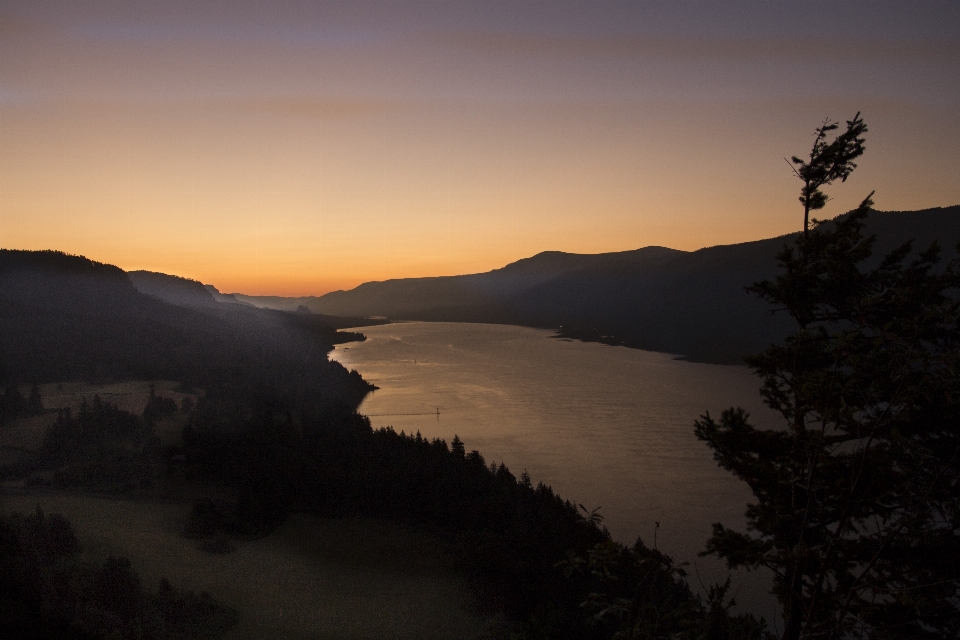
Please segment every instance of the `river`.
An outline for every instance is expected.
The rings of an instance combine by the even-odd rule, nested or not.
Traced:
[[[751,496],[747,486],[717,466],[709,449],[694,436],[694,421],[706,411],[716,416],[729,406],[742,406],[753,415],[755,426],[776,427],[778,416],[764,406],[758,391],[759,381],[746,367],[689,363],[666,354],[553,338],[553,332],[513,326],[452,323],[400,323],[363,328],[367,341],[340,345],[329,355],[380,388],[366,397],[359,411],[369,416],[373,427],[387,426],[449,441],[458,434],[469,450],[478,449],[488,462],[505,463],[516,476],[526,470],[535,484],[542,481],[568,500],[599,511],[614,538],[630,545],[638,537],[688,565],[692,588],[724,579],[727,571],[715,559],[698,557],[715,521],[743,529],[745,506]],[[747,609],[771,619],[773,603],[767,592],[768,579],[755,573],[734,575],[737,600]]]

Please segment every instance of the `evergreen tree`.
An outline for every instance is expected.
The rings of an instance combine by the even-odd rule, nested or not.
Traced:
[[[37,384],[33,384],[31,388],[28,403],[29,411],[36,415],[42,414],[44,411],[42,399],[39,388]]]
[[[784,342],[746,360],[761,378],[764,402],[783,416],[787,426],[778,430],[755,430],[742,408],[724,410],[719,423],[706,413],[696,424],[696,435],[713,449],[718,463],[748,483],[757,501],[747,507],[747,534],[716,524],[706,552],[725,558],[731,567],[766,567],[773,571],[774,592],[783,608],[783,638],[957,638],[960,627],[960,312],[960,258],[941,266],[936,244],[914,256],[909,243],[888,254],[875,268],[865,269],[874,239],[862,234],[871,203],[869,196],[857,209],[831,222],[819,223],[793,247],[785,247],[778,258],[782,271],[775,281],[756,284],[750,289],[796,319],[798,328]],[[811,164],[833,161],[812,153]],[[810,166],[811,175],[824,168]]]
[[[25,413],[28,405],[26,400],[20,392],[16,385],[11,384],[7,386],[4,394],[0,398],[0,424],[9,419],[13,419],[18,417]]]
[[[853,161],[865,151],[863,134],[868,130],[858,111],[853,120],[847,121],[846,131],[828,143],[827,138],[829,133],[838,129],[839,124],[827,119],[815,131],[815,140],[807,162],[796,156],[791,157],[795,175],[804,182],[799,199],[804,208],[804,241],[809,236],[810,212],[824,208],[828,200],[827,196],[821,191],[821,187],[832,184],[837,179],[844,183],[857,165]]]

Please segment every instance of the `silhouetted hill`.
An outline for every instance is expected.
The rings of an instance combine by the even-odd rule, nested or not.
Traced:
[[[739,364],[743,354],[757,352],[789,332],[788,319],[772,312],[767,304],[744,292],[744,287],[777,274],[776,255],[796,234],[752,242],[711,247],[691,252],[655,247],[614,253],[585,255],[546,251],[487,273],[447,277],[404,279],[365,283],[352,290],[332,292],[313,301],[312,310],[339,315],[382,315],[397,320],[496,322],[562,329],[563,335],[677,354],[693,360]],[[872,212],[866,231],[877,236],[875,259],[912,237],[923,248],[938,239],[947,253],[960,241],[960,206],[909,212]]]
[[[284,311],[294,312],[301,306],[305,306],[312,311],[311,301],[318,299],[314,296],[292,297],[274,296],[254,296],[236,293],[229,294],[234,300],[262,308]]]
[[[192,307],[174,305],[136,290],[127,274],[116,267],[57,252],[39,252],[0,250],[0,379],[4,382],[41,382],[67,380],[171,379],[207,388],[227,385],[236,392],[278,394],[295,403],[337,399],[356,405],[369,388],[356,374],[349,374],[340,364],[328,362],[329,336],[306,326],[292,314],[280,314],[243,306],[215,304]],[[188,280],[151,277],[153,287],[168,294],[180,287],[192,292],[198,291]]]
[[[386,324],[390,321],[384,317],[343,316],[323,314],[315,311],[316,302],[319,298],[315,296],[289,297],[275,296],[252,296],[236,293],[228,294],[231,299],[243,304],[253,306],[263,309],[282,311],[290,313],[309,314],[313,322],[317,322],[336,329],[358,328],[368,326]]]
[[[179,306],[211,306],[217,303],[213,296],[202,283],[190,279],[153,272],[141,270],[137,271],[127,272],[129,279],[140,292]]]
[[[625,265],[586,269],[561,276],[514,297],[512,302],[523,324],[561,328],[563,335],[678,354],[694,359],[715,362],[736,362],[758,344],[766,344],[786,333],[785,318],[770,315],[766,304],[745,293],[742,287],[775,274],[774,254],[782,244],[782,239],[706,249],[677,255],[671,260],[655,265]]]
[[[777,274],[776,254],[798,234],[753,242],[712,247],[678,255],[656,266],[629,264],[586,269],[563,275],[529,290],[511,300],[523,323],[545,326],[562,325],[566,335],[679,354],[691,359],[713,362],[739,363],[744,354],[758,351],[787,334],[792,328],[786,315],[771,313],[770,307],[743,288],[760,280],[773,278]],[[877,236],[873,262],[906,240],[915,239],[914,248],[925,248],[936,239],[949,251],[960,241],[960,206],[912,212],[873,212],[868,220],[867,232]]]
[[[519,260],[504,267],[487,273],[461,276],[476,289],[499,296],[512,296],[567,274],[590,269],[614,269],[629,266],[652,268],[670,261],[685,252],[664,247],[652,246],[635,250],[597,254],[574,254],[556,251],[546,251],[529,258]]]
[[[541,253],[487,273],[458,276],[400,279],[365,283],[352,290],[332,292],[314,300],[311,309],[322,313],[345,316],[353,315],[384,316],[394,319],[481,322],[516,322],[518,317],[510,297],[564,274],[586,268],[610,266],[628,263],[653,265],[658,264],[681,252],[661,247],[648,247],[639,250],[602,254],[583,255],[552,251]]]
[[[222,294],[215,286],[207,284],[203,286],[213,298],[215,301],[230,304],[241,304],[251,306],[255,306],[240,300],[233,294]]]
[[[242,299],[249,296],[234,294],[222,294],[212,285],[206,285],[194,280],[150,271],[134,271],[126,273],[137,290],[142,293],[177,306],[194,308],[204,313],[216,315],[226,321],[252,327],[263,325],[256,329],[260,333],[277,330],[275,325],[279,323],[281,331],[290,327],[298,327],[321,337],[324,342],[330,345],[359,339],[360,334],[350,333],[337,333],[338,329],[387,323],[385,319],[375,320],[314,314],[301,305],[294,305],[298,298],[263,297],[270,301],[280,301],[274,304],[253,304]],[[283,311],[283,313],[271,313],[271,311]],[[260,301],[259,297],[248,297]]]

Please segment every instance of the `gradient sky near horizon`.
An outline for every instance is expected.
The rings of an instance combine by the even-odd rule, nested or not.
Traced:
[[[868,124],[867,151],[847,184],[832,186],[826,218],[846,211],[874,188],[880,210],[905,210],[960,204],[960,2],[287,2],[57,2],[0,0],[0,246],[21,249],[58,249],[132,269],[160,270],[247,294],[314,295],[371,280],[480,272],[547,250],[593,253],[659,245],[685,249],[764,238],[797,230],[802,221],[797,180],[782,158],[808,152],[813,129],[826,117],[843,121],[859,110]]]

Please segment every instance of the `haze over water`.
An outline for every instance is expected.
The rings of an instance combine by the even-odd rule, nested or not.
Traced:
[[[714,415],[733,405],[747,408],[757,426],[777,426],[777,416],[762,404],[758,379],[745,367],[680,362],[667,354],[555,339],[550,331],[500,325],[444,323],[400,323],[362,329],[368,341],[338,346],[329,356],[381,388],[367,396],[360,408],[375,428],[385,426],[448,441],[458,434],[468,450],[478,449],[488,462],[505,463],[516,476],[526,469],[533,481],[551,485],[562,497],[600,511],[613,537],[629,545],[639,536],[652,547],[657,523],[656,546],[679,561],[694,562],[704,583],[724,579],[726,572],[713,558],[697,558],[715,522],[742,528],[744,508],[751,496],[747,486],[716,465],[708,448],[694,437],[694,421],[707,409]],[[738,601],[770,619],[765,587],[754,579],[743,585]]]

